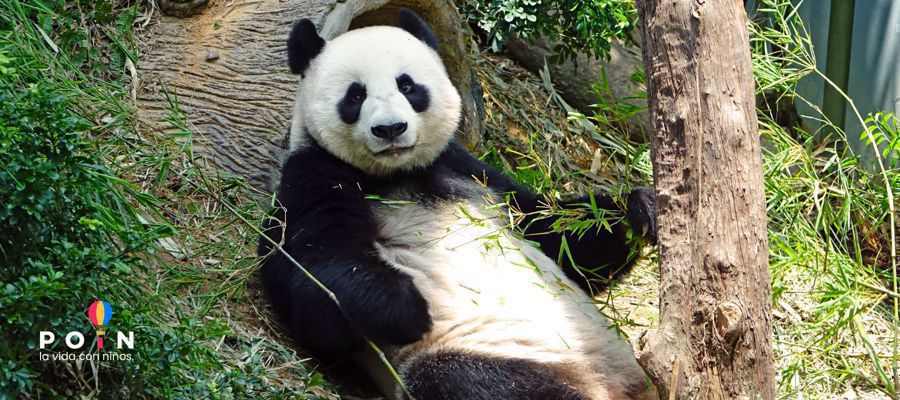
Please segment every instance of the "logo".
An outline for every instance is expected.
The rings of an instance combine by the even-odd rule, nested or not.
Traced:
[[[88,317],[91,322],[96,328],[97,342],[97,349],[103,349],[103,336],[105,333],[105,327],[109,322],[113,314],[111,306],[106,302],[101,300],[97,300],[88,307]]]
[[[131,361],[131,354],[119,352],[106,352],[104,346],[104,341],[110,321],[114,314],[112,307],[108,302],[101,300],[96,300],[87,308],[86,313],[87,318],[94,327],[96,342],[96,347],[90,346],[85,346],[86,342],[85,335],[79,331],[72,331],[65,334],[64,343],[69,350],[83,350],[83,352],[59,352],[53,353],[40,351],[40,359],[44,361],[51,360],[100,360],[104,361],[125,360]],[[128,332],[116,331],[115,350],[134,349],[134,332]],[[39,331],[39,350],[45,350],[56,344],[56,333],[49,331]],[[98,352],[90,352],[94,349]]]

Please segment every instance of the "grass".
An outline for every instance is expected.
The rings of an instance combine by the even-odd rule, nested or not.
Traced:
[[[900,187],[900,171],[896,162],[900,127],[896,118],[889,114],[877,113],[864,118],[852,100],[829,80],[814,62],[812,43],[803,24],[789,1],[764,1],[760,11],[765,23],[753,25],[754,65],[759,89],[784,93],[812,106],[817,115],[806,117],[822,122],[823,129],[833,132],[832,140],[823,141],[818,133],[799,130],[792,134],[761,115],[762,134],[766,142],[764,158],[770,219],[770,241],[776,316],[783,324],[776,324],[777,360],[781,373],[781,388],[786,397],[808,392],[841,393],[855,391],[872,396],[898,397],[898,338],[900,321],[898,317],[896,232],[894,194]],[[873,147],[883,157],[871,165],[845,145],[850,136],[824,118],[818,107],[795,94],[796,82],[810,75],[818,75],[840,92],[864,128],[858,140]]]

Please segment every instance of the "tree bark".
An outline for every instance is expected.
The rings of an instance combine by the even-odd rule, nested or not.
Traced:
[[[774,375],[771,315],[771,293],[766,230],[766,210],[746,15],[739,0],[637,0],[643,29],[643,58],[647,67],[650,116],[655,133],[650,135],[657,197],[661,286],[659,329],[642,335],[638,359],[660,391],[660,399],[774,399]]]

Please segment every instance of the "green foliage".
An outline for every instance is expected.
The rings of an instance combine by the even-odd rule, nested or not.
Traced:
[[[757,23],[751,24],[754,70],[760,93],[775,92],[798,102],[806,102],[816,115],[804,117],[817,120],[837,134],[826,140],[800,126],[790,131],[776,124],[765,111],[759,113],[761,132],[764,142],[763,153],[769,221],[770,255],[776,311],[790,317],[776,325],[777,362],[780,372],[780,390],[787,396],[808,392],[843,393],[848,385],[860,391],[879,391],[888,396],[898,396],[897,381],[888,372],[898,368],[898,283],[896,259],[896,230],[894,200],[900,187],[900,166],[897,162],[900,133],[896,117],[888,113],[877,113],[863,117],[851,99],[837,88],[864,129],[858,137],[882,156],[873,167],[847,145],[848,135],[825,118],[817,106],[797,94],[796,84],[809,76],[817,76],[832,84],[815,63],[811,39],[792,2],[785,0],[762,0],[757,13]],[[848,353],[861,354],[858,358],[847,358]]]
[[[883,159],[888,160],[889,166],[892,170],[900,169],[900,134],[900,120],[894,115],[890,113],[879,112],[868,116],[865,120],[865,124],[872,135],[872,139],[875,145],[881,149],[880,155]],[[859,140],[866,143],[869,139],[865,132],[861,132]],[[895,181],[893,187],[900,186]],[[894,178],[899,178],[895,174]]]
[[[471,20],[477,21],[479,27],[487,33],[488,43],[494,51],[502,50],[512,33],[524,38],[545,36],[561,43],[553,49],[554,53],[552,63],[575,58],[576,53],[581,52],[600,58],[608,57],[612,38],[627,39],[636,19],[637,13],[632,0],[571,0],[559,1],[537,0],[460,0],[460,6],[464,15]]]
[[[89,304],[86,299],[99,297],[108,283],[115,280],[127,280],[133,260],[125,253],[142,250],[155,235],[153,230],[140,224],[126,226],[128,216],[117,214],[116,181],[98,158],[91,142],[84,137],[92,127],[87,121],[71,112],[65,99],[38,82],[22,87],[11,84],[16,70],[5,68],[0,83],[0,182],[0,197],[3,201],[0,217],[0,272],[5,284],[0,299],[5,328],[0,338],[5,374],[14,378],[0,385],[0,393],[13,397],[22,392],[55,390],[36,385],[30,378],[39,377],[41,366],[35,363],[36,340],[38,331],[66,332],[84,329],[83,311]],[[12,61],[4,57],[0,61],[8,66]]]
[[[179,196],[188,212],[201,212],[208,203],[188,190],[177,190],[202,174],[190,164],[189,131],[150,142],[133,133],[133,110],[123,101],[128,95],[125,67],[132,59],[131,26],[139,10],[111,1],[41,1],[0,0],[0,278],[0,399],[80,397],[119,398],[319,398],[308,389],[324,385],[321,375],[308,371],[291,350],[258,335],[235,330],[229,322],[209,313],[217,302],[243,288],[254,270],[244,238],[232,239],[228,227],[217,230],[224,250],[209,242],[192,250],[199,256],[243,251],[234,265],[202,269],[180,267],[160,241],[188,234],[184,226],[170,221],[179,205],[159,197]],[[130,360],[102,361],[40,360],[40,353],[95,354],[94,331],[84,312],[95,299],[107,300],[115,310],[109,333],[134,331],[135,349],[116,349],[111,337],[104,351],[130,355]],[[198,299],[185,295],[167,279],[170,275],[183,282],[203,282],[221,278],[214,290],[204,289],[197,308],[193,303]],[[224,177],[209,181],[222,198],[233,198],[243,187],[241,181]],[[82,332],[87,344],[79,350],[70,350],[61,342],[69,331]],[[38,348],[38,332],[53,331],[58,342],[43,350]],[[184,180],[171,184],[174,173]],[[278,369],[271,368],[273,362],[285,362]]]
[[[39,1],[23,3],[19,1],[4,0],[2,6],[7,8],[7,14],[0,18],[0,28],[17,38],[18,45],[30,46],[33,44],[20,40],[27,37],[31,41],[39,40],[48,47],[48,54],[65,53],[65,68],[53,72],[73,78],[87,77],[104,79],[114,76],[124,69],[126,58],[136,59],[126,44],[131,42],[131,26],[136,17],[137,9],[133,7],[122,8],[120,4],[128,2],[116,0],[85,0],[71,1],[59,0]],[[29,78],[38,79],[46,72],[43,68],[22,68],[20,73]],[[37,33],[38,37],[28,37],[30,33]],[[20,25],[22,23],[31,24],[27,28]],[[40,67],[36,63],[28,67]]]
[[[153,396],[167,393],[181,397],[214,397],[228,392],[238,396],[254,384],[260,387],[263,373],[249,368],[257,381],[247,381],[248,375],[233,373],[205,376],[222,368],[212,349],[203,345],[203,340],[220,339],[226,332],[221,326],[186,317],[170,330],[157,309],[160,298],[144,292],[132,278],[141,262],[130,254],[151,250],[150,241],[171,232],[171,227],[145,225],[138,220],[122,194],[125,183],[104,166],[88,121],[73,113],[67,100],[39,82],[20,87],[12,85],[10,69],[6,69],[0,88],[0,159],[0,198],[4,199],[0,215],[0,275],[5,283],[0,298],[4,327],[0,341],[0,357],[5,378],[0,385],[0,397],[13,398],[26,394],[39,397],[75,393],[82,390],[76,376],[90,373],[84,370],[73,376],[54,377],[53,362],[38,360],[37,332],[52,331],[59,337],[71,331],[83,332],[91,338],[84,310],[94,298],[109,299],[116,307],[114,326],[116,331],[134,331],[138,342],[131,362],[102,362],[95,378],[104,382],[105,395],[118,397],[125,388],[130,395]],[[59,343],[48,351],[69,351]]]

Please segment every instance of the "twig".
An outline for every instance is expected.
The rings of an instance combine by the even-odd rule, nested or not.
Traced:
[[[900,293],[895,292],[891,290],[878,285],[871,284],[855,279],[856,283],[866,287],[880,292],[890,297],[896,298],[900,298]]]

